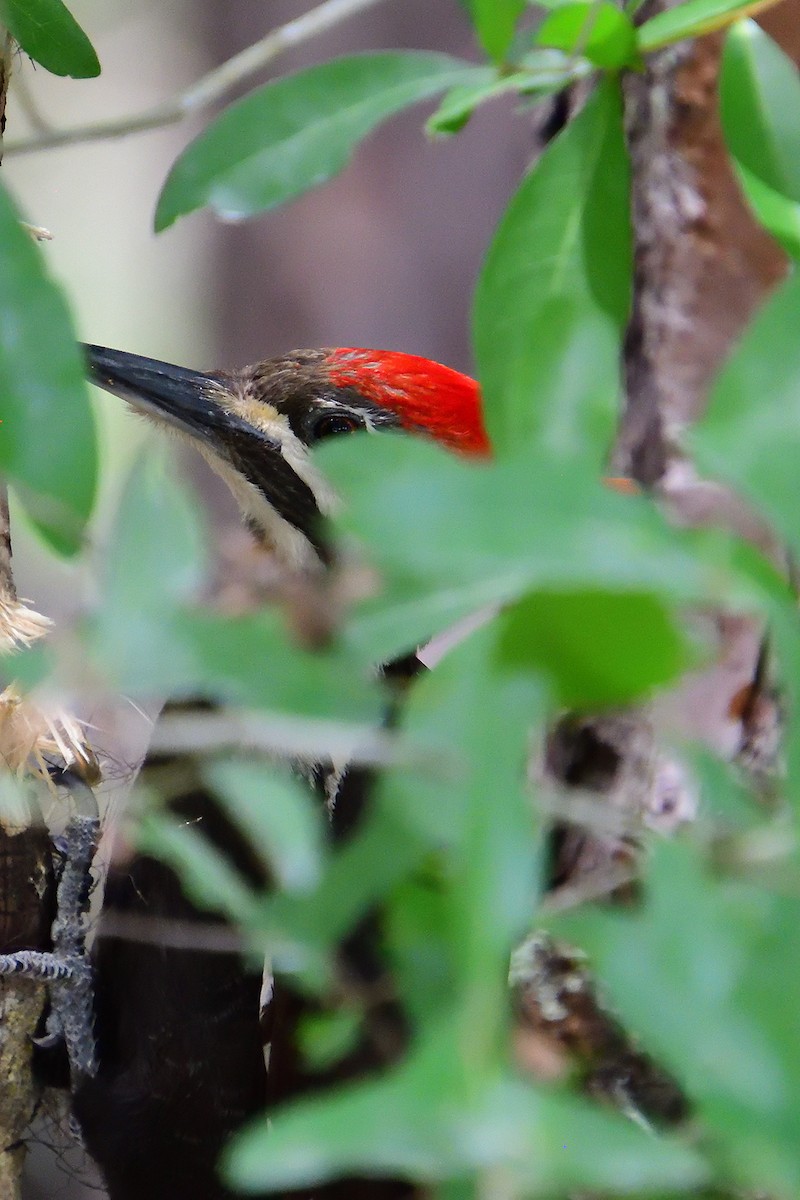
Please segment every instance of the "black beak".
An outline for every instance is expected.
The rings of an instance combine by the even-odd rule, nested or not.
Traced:
[[[211,375],[121,351],[86,344],[84,348],[87,359],[89,381],[129,402],[136,408],[167,421],[183,431],[205,442],[219,452],[227,432],[243,428],[256,433],[248,424],[227,411],[213,396],[223,391],[220,379]]]
[[[97,386],[125,400],[137,409],[166,421],[195,439],[236,470],[259,491],[276,513],[305,536],[322,562],[327,565],[331,560],[331,552],[323,536],[323,522],[313,491],[297,474],[282,453],[281,443],[255,427],[221,403],[222,397],[229,392],[224,376],[196,371],[122,351],[84,344],[88,379]]]

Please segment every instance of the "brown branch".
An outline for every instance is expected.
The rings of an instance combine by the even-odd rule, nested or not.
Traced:
[[[634,1039],[603,1006],[584,955],[540,932],[527,941],[514,955],[510,977],[515,1005],[514,1050],[519,1067],[537,1078],[558,1078],[577,1071],[583,1090],[644,1123],[665,1127],[677,1125],[689,1116],[689,1102],[676,1080],[640,1048]]]

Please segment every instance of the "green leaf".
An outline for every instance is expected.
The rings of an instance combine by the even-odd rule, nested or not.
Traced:
[[[240,219],[275,207],[328,180],[345,166],[356,145],[381,122],[399,111],[472,77],[473,66],[445,55],[419,52],[389,52],[340,58],[264,85],[226,110],[181,155],[171,169],[157,204],[155,230],[164,230],[180,216],[207,204],[226,219]]]
[[[591,69],[587,62],[573,59],[557,50],[538,48],[527,52],[519,62],[519,70],[501,74],[493,67],[474,67],[471,83],[465,82],[449,91],[443,99],[439,107],[426,123],[426,131],[430,134],[452,134],[462,129],[476,108],[494,97],[511,92],[526,96],[548,95],[560,90],[576,80],[585,76]]]
[[[378,568],[385,590],[364,604],[344,631],[345,645],[364,662],[385,661],[487,605],[518,599],[530,590],[567,590],[589,588],[650,591],[667,600],[732,597],[731,587],[743,588],[738,565],[730,560],[736,545],[723,535],[672,530],[644,497],[622,496],[603,486],[584,457],[556,458],[545,444],[489,467],[466,463],[427,443],[388,435],[364,441],[355,436],[331,443],[317,456],[348,504],[340,523],[369,548],[369,561]],[[754,603],[753,593],[748,591],[745,602]]]
[[[631,19],[608,0],[582,0],[560,6],[547,17],[537,31],[536,43],[541,46],[557,48],[568,54],[582,55],[598,66],[611,69],[633,64],[636,60],[636,35]]]
[[[229,760],[208,764],[203,769],[203,777],[231,817],[269,864],[280,885],[288,891],[307,891],[318,881],[322,868],[323,833],[319,803],[298,780],[273,768],[242,760]]]
[[[426,122],[426,132],[430,134],[451,134],[459,131],[467,122],[475,109],[488,100],[505,93],[518,91],[529,79],[525,72],[517,72],[507,75],[498,75],[494,69],[489,67],[475,67],[472,78],[447,92],[439,107]]]
[[[792,257],[800,259],[800,128],[795,115],[800,107],[800,79],[796,66],[753,21],[743,21],[731,30],[726,41],[721,74],[721,108],[725,137],[741,187],[756,217]]]
[[[587,106],[546,151],[514,197],[497,230],[478,283],[473,314],[475,352],[484,393],[487,426],[498,454],[545,441],[553,454],[574,453],[581,433],[597,446],[597,411],[604,409],[610,422],[619,391],[620,336],[630,307],[631,261],[628,185],[629,169],[623,140],[621,99],[616,81],[605,80]]]
[[[5,25],[24,51],[39,64],[56,75],[77,78],[91,78],[100,74],[101,66],[91,42],[61,0],[0,0],[0,24]]]
[[[103,604],[98,608],[90,629],[92,658],[101,663],[111,684],[137,694],[173,694],[172,682],[191,671],[191,660],[177,632],[175,619],[180,606],[190,600],[203,579],[206,553],[198,507],[166,466],[165,455],[149,444],[147,454],[136,462],[123,491],[109,544]]]
[[[777,0],[687,0],[683,4],[653,16],[639,27],[637,38],[638,48],[641,53],[648,53],[686,38],[695,37],[726,27],[735,21],[773,6]]]
[[[795,275],[785,282],[761,310],[715,381],[706,418],[692,431],[692,440],[703,470],[728,480],[766,513],[779,531],[796,549],[800,549],[800,513],[797,502],[797,465],[800,454],[800,343],[794,333],[800,326],[800,276]]]
[[[795,1043],[797,989],[800,985],[800,907],[796,897],[800,878],[795,864],[791,898],[781,898],[743,882],[721,879],[705,870],[696,849],[663,841],[653,848],[646,886],[647,906],[640,912],[614,915],[596,910],[556,921],[557,932],[587,950],[612,1004],[628,1028],[636,1030],[645,1049],[678,1074],[696,1108],[704,1142],[719,1174],[730,1184],[790,1195],[800,1187],[800,1168],[796,1151],[800,1132],[796,1095],[800,1080],[800,1058],[786,1049]]]
[[[525,666],[539,670],[553,679],[560,704],[587,709],[627,703],[678,675],[687,664],[686,646],[667,609],[657,597],[648,593],[584,590],[571,592],[538,592],[522,600],[504,617],[504,634],[501,649],[503,661],[518,668]]]
[[[219,697],[241,704],[260,705],[278,712],[332,718],[341,721],[373,721],[380,717],[387,701],[384,691],[373,677],[375,660],[370,665],[355,657],[348,648],[337,645],[323,652],[308,652],[292,642],[280,614],[270,611],[248,617],[228,618],[192,613],[182,615],[176,624],[181,643],[190,657],[193,679],[208,680]]]
[[[194,826],[151,810],[142,816],[136,828],[135,842],[138,852],[156,857],[178,872],[189,899],[195,904],[207,910],[219,910],[231,920],[245,926],[256,921],[258,898],[223,853]]]
[[[312,1069],[323,1070],[331,1066],[356,1046],[360,1031],[360,1018],[357,1011],[347,1010],[340,1010],[334,1013],[306,1017],[301,1024],[299,1030],[299,1045],[302,1056]]]
[[[652,1136],[621,1116],[596,1110],[584,1101],[539,1093],[516,1079],[492,1078],[471,1093],[463,1085],[461,1053],[446,1023],[441,1022],[403,1065],[380,1079],[300,1101],[251,1124],[232,1144],[223,1157],[223,1171],[233,1186],[251,1191],[290,1189],[366,1171],[378,1176],[397,1172],[429,1181],[463,1177],[466,1172],[478,1171],[483,1182],[491,1178],[493,1166],[506,1191],[513,1195],[546,1195],[580,1189],[633,1192],[661,1187],[690,1188],[708,1175],[695,1152],[674,1141]]]
[[[53,546],[64,554],[80,549],[83,527],[93,508],[97,469],[94,425],[83,375],[83,365],[63,295],[45,272],[41,253],[23,227],[7,193],[0,188],[0,414],[0,468],[17,487],[26,509]]]
[[[756,218],[794,260],[800,259],[800,203],[790,200],[784,195],[774,190],[734,160],[734,167],[742,190]]]
[[[132,472],[111,537],[104,601],[88,626],[85,639],[89,658],[116,689],[135,695],[201,695],[246,705],[270,707],[278,712],[359,721],[377,719],[385,703],[384,692],[349,652],[338,648],[313,654],[292,645],[280,614],[272,610],[233,619],[189,608],[204,575],[205,547],[196,504],[150,446],[147,458]]]
[[[738,23],[728,34],[723,55],[720,85],[721,111],[727,146],[739,165],[769,188],[800,204],[800,75],[795,64],[753,20]]]
[[[458,1011],[453,1018],[469,1051],[461,1068],[474,1084],[489,1070],[507,1021],[506,969],[513,943],[526,929],[537,898],[537,823],[525,782],[525,764],[531,731],[543,723],[545,692],[539,672],[523,669],[511,672],[501,658],[502,622],[493,622],[475,633],[437,665],[425,690],[411,696],[404,728],[419,742],[438,749],[442,763],[455,754],[460,770],[448,780],[430,775],[427,781],[416,779],[405,811],[420,813],[426,802],[438,805],[451,816],[450,828],[442,834],[449,851],[447,860],[451,930]],[[422,818],[430,829],[430,816]]]
[[[517,21],[525,9],[527,0],[466,0],[465,6],[471,15],[472,21],[481,44],[489,56],[497,62],[502,62],[512,42]]]

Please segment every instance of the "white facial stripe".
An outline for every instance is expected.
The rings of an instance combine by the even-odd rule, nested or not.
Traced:
[[[304,534],[280,515],[256,486],[248,481],[243,474],[217,455],[200,444],[195,443],[212,468],[224,481],[233,495],[244,517],[264,532],[266,541],[275,551],[283,563],[292,570],[316,570],[321,568],[319,557]]]
[[[245,393],[232,399],[229,408],[280,446],[284,458],[298,476],[313,492],[319,510],[325,516],[334,515],[338,506],[338,498],[329,483],[313,464],[305,446],[292,430],[288,418],[274,407]]]

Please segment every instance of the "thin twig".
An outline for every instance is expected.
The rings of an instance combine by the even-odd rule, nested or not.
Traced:
[[[416,748],[405,744],[394,734],[368,726],[316,719],[291,718],[277,713],[265,714],[233,710],[187,713],[167,712],[156,727],[149,748],[151,753],[166,755],[200,755],[204,757],[239,751],[316,761],[325,758],[363,765],[386,767],[413,761],[418,765],[430,765],[430,757]]]
[[[225,954],[244,953],[248,947],[242,935],[230,926],[209,922],[196,922],[166,917],[116,912],[105,910],[101,915],[95,934],[96,939],[120,939],[124,941],[182,950],[191,950]]]
[[[285,52],[322,33],[362,10],[372,7],[381,0],[327,0],[310,11],[272,31],[263,38],[212,70],[196,82],[170,99],[138,114],[117,119],[64,129],[39,132],[33,137],[6,144],[6,154],[23,154],[54,147],[100,140],[108,140],[173,124],[192,114],[206,109],[225,97],[239,85],[264,68]]]

